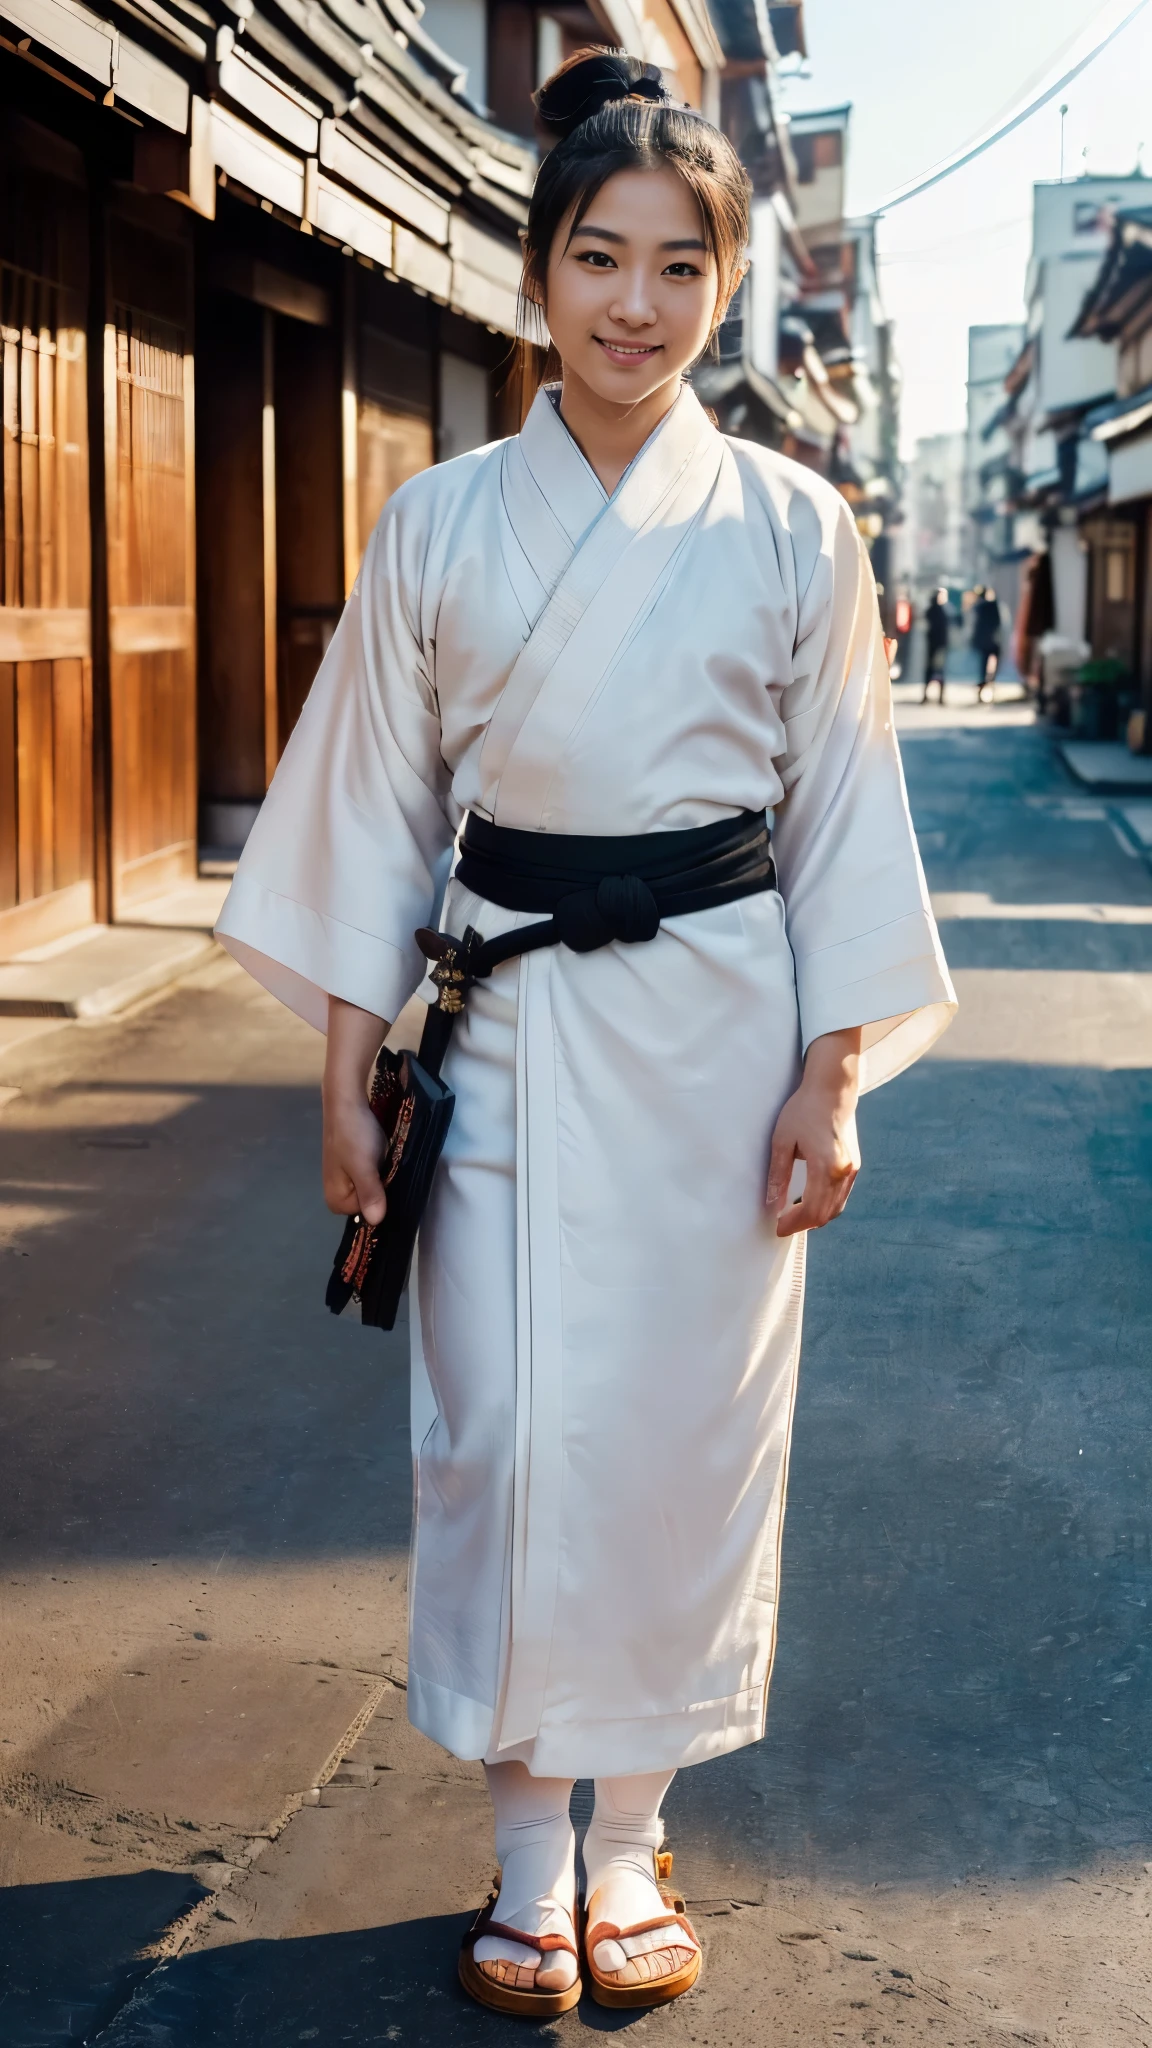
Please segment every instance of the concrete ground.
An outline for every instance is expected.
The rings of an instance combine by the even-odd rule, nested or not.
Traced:
[[[586,2006],[549,2028],[503,2021],[468,2005],[453,1987],[454,1948],[493,1864],[482,1779],[409,1730],[403,1710],[403,1566],[408,1514],[404,1344],[327,1317],[319,1303],[332,1228],[315,1192],[317,1042],[223,963],[119,1025],[69,1026],[0,1055],[0,1082],[21,1088],[0,1114],[6,1224],[0,1369],[9,1424],[0,1458],[4,1585],[0,2041],[18,2048],[89,2039],[106,2048],[279,2048],[280,2043],[498,2044],[612,2031],[721,2048],[777,2043],[1126,2048],[1152,2043],[1149,1537],[1152,1107],[1152,876],[1122,810],[1078,791],[1021,705],[976,711],[958,684],[945,711],[901,708],[908,782],[963,1008],[936,1055],[862,1105],[865,1171],[844,1221],[815,1242],[787,1529],[780,1651],[765,1742],[677,1779],[667,1805],[670,1839],[708,1958],[699,1990],[667,2011],[629,2018]]]

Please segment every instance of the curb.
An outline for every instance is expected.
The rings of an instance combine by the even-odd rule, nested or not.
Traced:
[[[76,986],[68,988],[59,959],[40,963],[16,962],[0,965],[0,1018],[35,1018],[69,1020],[110,1018],[175,981],[219,950],[215,939],[208,933],[183,934],[180,942],[163,945],[159,957],[102,982],[97,974],[90,985],[82,986],[84,977],[76,976]],[[94,946],[85,947],[85,965],[90,963]]]

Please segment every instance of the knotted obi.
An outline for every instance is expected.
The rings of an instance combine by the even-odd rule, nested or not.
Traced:
[[[768,826],[764,813],[745,812],[703,827],[626,836],[568,835],[525,831],[498,826],[472,812],[467,816],[455,878],[469,891],[506,909],[539,913],[548,923],[507,934],[509,954],[561,942],[577,952],[590,952],[615,941],[634,943],[654,940],[663,919],[713,907],[777,887]]]

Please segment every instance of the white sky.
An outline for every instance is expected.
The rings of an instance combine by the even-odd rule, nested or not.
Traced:
[[[1151,3],[1080,78],[1003,142],[966,168],[884,218],[879,234],[884,301],[896,324],[896,342],[903,373],[902,441],[907,452],[918,436],[960,427],[965,419],[966,330],[970,324],[1019,319],[1030,236],[1032,183],[1060,175],[1060,100],[1066,100],[1065,175],[1131,173],[1143,142],[1145,169],[1152,173],[1152,8]],[[848,165],[848,210],[860,213],[968,141],[1004,110],[1022,87],[1044,74],[1064,46],[1102,13],[1097,0],[918,0],[805,0],[811,77],[781,81],[786,110],[853,102]]]

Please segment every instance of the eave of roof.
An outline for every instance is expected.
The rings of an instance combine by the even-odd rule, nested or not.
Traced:
[[[135,175],[144,190],[167,191],[211,219],[220,187],[401,280],[497,331],[514,333],[520,257],[516,231],[525,217],[535,158],[534,150],[494,128],[418,64],[379,8],[362,0],[261,0],[267,12],[257,14],[251,1],[103,0],[99,15],[80,0],[69,0],[60,31],[54,13],[42,8],[44,35],[31,34],[14,54],[68,84],[84,78],[103,91],[113,119],[130,121],[137,133]],[[185,156],[164,145],[164,135],[185,138]],[[350,26],[373,30],[358,45]]]
[[[981,439],[989,440],[995,432],[1005,426],[1014,413],[1015,407],[1015,397],[1009,397],[996,409],[981,429]]]
[[[1059,434],[1067,429],[1082,428],[1088,416],[1096,413],[1101,406],[1109,402],[1111,395],[1110,391],[1101,391],[1078,403],[1051,410],[1035,421],[1037,431],[1051,431]]]
[[[335,113],[345,113],[356,98],[373,106],[466,185],[472,182],[477,149],[502,162],[523,180],[521,197],[526,198],[535,164],[535,150],[491,124],[460,95],[465,69],[440,50],[402,0],[388,0],[391,15],[405,18],[405,27],[394,27],[383,9],[362,0],[266,0],[267,13],[251,13],[245,27],[252,40],[289,74],[328,98]],[[215,15],[227,17],[234,10],[214,0]]]
[[[790,127],[798,134],[819,133],[835,128],[843,129],[847,127],[852,111],[852,102],[822,109],[798,111],[789,114]]]
[[[1152,419],[1152,382],[1134,393],[1097,408],[1085,418],[1084,427],[1093,439],[1107,443],[1138,431]]]
[[[768,11],[776,44],[782,56],[798,55],[802,58],[808,56],[803,9],[804,0],[769,0]]]
[[[794,428],[802,424],[802,416],[779,389],[775,382],[756,370],[745,357],[726,364],[702,363],[692,374],[693,385],[704,403],[713,403],[730,397],[744,387],[756,400],[779,419],[783,425]]]
[[[1059,490],[1061,479],[1058,467],[1050,467],[1032,473],[1024,478],[1015,494],[1014,503],[1021,508],[1034,508],[1048,501],[1051,495]]]
[[[1152,207],[1119,209],[1114,216],[1112,238],[1098,272],[1069,331],[1069,337],[1095,337],[1107,341],[1114,339],[1134,308],[1135,298],[1152,289]]]
[[[1035,358],[1035,340],[1029,337],[1004,378],[1004,387],[1010,396],[1015,396],[1022,389],[1033,369]]]
[[[487,122],[462,99],[422,67],[396,37],[382,13],[358,0],[266,0],[268,15],[252,14],[247,24],[251,40],[285,72],[321,95],[335,112],[358,123],[373,140],[453,197],[466,190],[479,204],[481,213],[518,226],[523,222],[536,161],[535,150]],[[352,41],[352,27],[372,27],[372,35],[363,44]],[[398,13],[404,0],[389,0]]]
[[[711,0],[711,11],[725,56],[729,61],[775,63],[778,53],[765,0]]]

